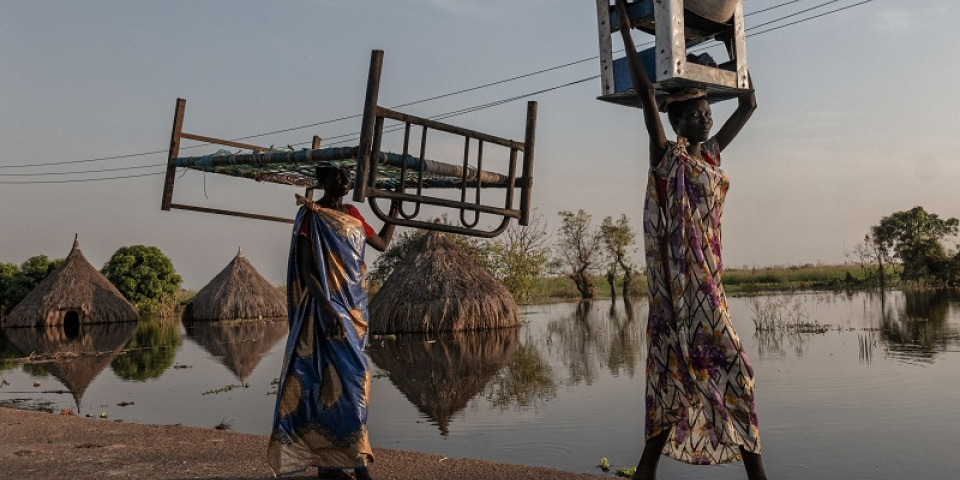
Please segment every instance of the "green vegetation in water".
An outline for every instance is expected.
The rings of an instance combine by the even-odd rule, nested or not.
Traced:
[[[622,467],[616,469],[614,473],[615,477],[628,478],[632,477],[635,473],[636,467]],[[606,457],[602,457],[600,462],[601,463],[595,466],[605,473],[609,473],[612,469]]]
[[[250,386],[246,383],[242,383],[240,384],[231,384],[211,390],[203,392],[202,395],[217,394],[231,391],[237,388],[247,388]]]

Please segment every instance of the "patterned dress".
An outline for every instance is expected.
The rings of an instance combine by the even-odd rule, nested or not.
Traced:
[[[721,280],[721,214],[729,182],[721,170],[718,143],[712,138],[701,145],[703,160],[691,158],[686,152],[687,140],[681,137],[677,143],[670,143],[663,159],[649,172],[644,215],[644,237],[650,305],[647,329],[648,351],[646,370],[646,439],[653,438],[669,428],[671,432],[663,453],[675,459],[692,464],[716,464],[740,460],[739,446],[752,453],[761,453],[754,398],[754,376],[741,342],[732,325]]]
[[[363,284],[364,268],[363,255],[367,236],[362,219],[306,201],[296,217],[288,264],[287,292],[290,328],[281,375],[273,427],[268,449],[268,462],[275,475],[299,471],[311,466],[327,469],[362,468],[374,459],[366,428],[370,381],[364,350],[367,339],[367,300]],[[341,318],[345,333],[345,339],[330,339],[324,333],[320,306],[300,279],[297,257],[297,238],[304,230],[312,243],[318,275],[331,303]]]

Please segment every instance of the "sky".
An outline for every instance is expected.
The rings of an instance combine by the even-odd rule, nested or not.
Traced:
[[[199,289],[227,264],[239,249],[272,283],[284,283],[291,227],[284,224],[159,208],[175,99],[187,98],[184,132],[231,139],[360,114],[371,50],[385,50],[380,105],[397,105],[579,61],[586,61],[538,75],[403,108],[406,113],[426,117],[546,89],[533,97],[449,119],[451,124],[521,140],[527,99],[539,104],[533,206],[555,232],[561,210],[586,210],[597,224],[603,217],[625,215],[640,230],[648,148],[640,110],[598,101],[599,79],[554,88],[599,74],[595,3],[584,0],[179,1],[91,0],[83,1],[3,0],[0,9],[0,262],[19,264],[31,256],[65,257],[77,233],[85,256],[99,269],[119,247],[137,244],[157,246],[170,257],[188,289]],[[747,60],[757,91],[759,110],[722,158],[732,184],[723,217],[723,255],[727,268],[839,262],[883,216],[919,205],[944,217],[959,217],[960,94],[955,85],[960,72],[952,30],[960,7],[952,0],[874,1],[747,39]],[[173,201],[283,216],[295,214],[294,189],[189,172],[177,181]],[[749,0],[744,7],[746,14],[786,3],[783,7],[746,17],[746,28],[825,3],[830,4],[770,26],[860,3],[856,0]],[[255,139],[260,144],[282,146],[357,132],[357,118]],[[713,105],[717,126],[733,110],[733,101]],[[119,159],[33,167],[28,165],[143,154]],[[61,183],[35,183],[143,174],[137,178]],[[107,172],[89,172],[127,167],[145,168]]]

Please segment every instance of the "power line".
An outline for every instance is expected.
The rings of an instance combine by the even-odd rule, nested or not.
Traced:
[[[28,184],[32,185],[37,184],[55,184],[78,183],[108,180],[136,178],[150,176],[163,175],[165,172],[160,172],[156,173],[150,173],[120,176],[83,179],[57,180],[39,180],[18,182],[4,181],[0,181],[0,184],[9,185],[19,185]]]
[[[746,35],[748,37],[763,34],[783,28],[801,23],[842,11],[869,3],[873,2],[875,0],[864,0],[857,3],[845,6],[809,17],[773,27],[761,31]]]
[[[390,108],[401,108],[478,90],[541,74],[598,59],[599,55],[590,57],[532,72],[480,85],[398,105]],[[163,151],[151,151],[138,153],[77,160],[17,165],[0,165],[0,169],[13,168],[21,168],[65,165],[113,160],[166,153]],[[233,141],[245,140],[314,127],[362,117],[361,113],[324,121],[257,134],[229,139]],[[757,11],[746,14],[748,16],[780,8],[803,0],[791,0],[786,2]],[[198,145],[194,145],[181,147],[182,150],[201,147],[210,144],[205,142]],[[304,142],[295,145],[305,144],[310,142]],[[775,22],[787,17],[772,21]],[[648,42],[645,46],[654,42]]]
[[[600,57],[594,56],[524,74],[399,105],[390,108],[399,108],[444,98],[522,79],[594,60]],[[599,75],[589,77],[564,84],[512,97],[429,117],[433,119],[444,119],[485,109],[596,79]],[[16,168],[52,166],[110,160],[166,153],[165,150],[79,160],[32,164],[0,166],[0,168]],[[808,21],[872,2],[873,0],[864,0],[859,2],[747,35],[751,37]],[[356,114],[306,125],[235,138],[234,141],[260,137],[302,129],[362,117]],[[57,172],[30,174],[0,174],[0,176],[31,176],[94,173],[166,166],[164,165],[145,165],[119,168],[70,172]],[[133,178],[156,174],[135,175],[73,180],[49,181],[0,182],[0,184],[68,183]],[[748,31],[768,25],[835,3],[841,0],[833,0],[751,27]],[[359,131],[327,138],[331,139],[346,139],[326,144],[333,145],[345,143],[358,136]],[[762,13],[796,3],[802,0],[792,0],[744,15],[746,16]],[[180,149],[198,148],[209,143],[203,143],[198,145],[185,146]],[[402,127],[388,128],[385,132],[397,131]],[[311,142],[302,142],[291,145],[303,145]]]
[[[154,168],[165,167],[165,165],[142,165],[140,166],[132,166],[78,171],[56,172],[32,173],[0,173],[0,177],[25,177],[38,176],[82,174],[93,173],[100,173],[131,170],[150,168]]]

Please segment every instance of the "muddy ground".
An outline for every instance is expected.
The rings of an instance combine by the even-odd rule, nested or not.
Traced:
[[[0,408],[0,479],[21,480],[181,479],[273,479],[265,460],[267,436],[174,425],[142,425],[34,411]],[[595,480],[600,477],[543,468],[502,464],[478,460],[447,458],[437,455],[386,449],[375,449],[377,461],[370,468],[371,475],[378,480],[440,479],[467,480],[509,480],[518,479]],[[315,469],[285,478],[315,478]]]

